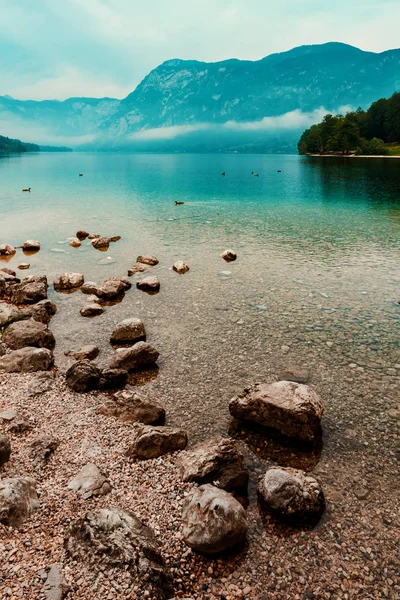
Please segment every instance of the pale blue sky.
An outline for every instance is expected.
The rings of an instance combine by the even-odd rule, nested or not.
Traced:
[[[0,50],[1,62],[0,93],[23,99],[66,98],[72,96],[104,96],[125,97],[150,70],[165,60],[176,57],[212,61],[234,57],[253,60],[300,45],[333,41],[340,41],[377,52],[400,46],[400,0],[139,0],[0,0]]]

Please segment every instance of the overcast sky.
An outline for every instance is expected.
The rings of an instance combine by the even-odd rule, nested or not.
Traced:
[[[300,45],[339,41],[377,52],[400,46],[400,0],[0,0],[0,95],[8,94],[20,99],[62,99],[73,96],[108,96],[120,98],[129,94],[148,72],[166,59],[179,58],[217,61],[233,57],[253,60]]]

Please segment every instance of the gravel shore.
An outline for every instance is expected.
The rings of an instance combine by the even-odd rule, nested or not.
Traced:
[[[153,529],[161,545],[162,553],[174,579],[176,597],[207,600],[255,599],[352,598],[399,598],[400,584],[395,544],[399,542],[397,459],[395,452],[385,453],[384,460],[379,452],[356,439],[350,428],[338,446],[341,460],[330,457],[320,461],[313,471],[323,484],[328,504],[327,512],[314,530],[297,530],[282,526],[259,510],[255,490],[258,476],[263,472],[261,459],[266,448],[260,436],[253,434],[253,449],[245,452],[251,474],[248,511],[249,529],[247,546],[237,553],[210,558],[196,554],[183,543],[179,526],[183,501],[194,485],[182,483],[174,455],[137,463],[132,462],[123,454],[129,443],[131,426],[97,414],[93,410],[106,399],[103,393],[75,394],[67,388],[61,374],[47,375],[0,375],[0,410],[13,408],[31,420],[35,428],[23,434],[11,434],[12,457],[2,470],[2,477],[31,476],[37,480],[41,508],[16,531],[0,526],[1,572],[0,576],[1,598],[43,600],[43,569],[54,563],[61,563],[70,591],[66,598],[93,600],[146,598],[120,571],[94,572],[67,558],[63,544],[71,522],[92,508],[117,506],[131,511]],[[69,481],[87,462],[95,462],[109,477],[112,487],[111,494],[85,501],[66,487]],[[45,466],[35,467],[29,455],[30,444],[40,434],[50,433],[61,441]],[[49,391],[34,394],[39,379]],[[238,430],[235,437],[244,437],[245,433]],[[362,474],[355,481],[354,472]]]

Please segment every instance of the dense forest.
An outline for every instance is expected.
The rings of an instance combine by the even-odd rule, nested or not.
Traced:
[[[13,153],[38,152],[40,151],[40,147],[38,145],[30,143],[26,143],[19,140],[6,137],[0,135],[0,153],[4,154]]]
[[[381,99],[373,103],[366,112],[360,108],[356,111],[334,116],[330,114],[326,115],[321,123],[314,125],[303,133],[298,144],[299,154],[310,154],[341,153],[345,155],[351,153],[363,155],[383,155],[400,153],[399,142],[400,144],[400,93],[396,93],[388,99]]]

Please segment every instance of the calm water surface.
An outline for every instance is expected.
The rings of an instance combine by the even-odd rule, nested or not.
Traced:
[[[161,293],[151,297],[133,287],[119,305],[108,307],[101,317],[88,320],[78,315],[87,298],[79,292],[67,296],[50,291],[60,310],[50,325],[57,337],[57,363],[65,368],[64,350],[94,341],[102,347],[101,361],[105,362],[112,351],[107,343],[113,326],[123,318],[139,315],[145,322],[149,341],[160,350],[160,369],[151,383],[167,401],[170,423],[186,425],[194,438],[218,431],[225,432],[229,425],[227,403],[232,395],[257,380],[274,378],[282,367],[297,366],[310,369],[311,381],[327,403],[327,432],[345,414],[354,427],[361,425],[363,407],[371,404],[370,396],[353,403],[360,385],[387,399],[386,408],[398,406],[400,284],[400,160],[312,159],[294,156],[216,155],[41,154],[0,159],[0,241],[18,245],[28,238],[41,240],[42,250],[29,258],[31,274],[47,273],[50,281],[63,271],[81,271],[86,279],[99,282],[110,275],[124,276],[139,254],[155,254],[161,262],[153,271],[161,281]],[[123,238],[103,254],[84,242],[78,250],[67,245],[78,229]],[[186,261],[192,269],[182,277],[170,270],[177,258]],[[219,255],[228,247],[238,253],[237,262],[226,264]],[[20,252],[6,265],[13,268],[26,259]],[[336,385],[339,380],[348,386],[346,393]],[[31,194],[20,191],[31,186]],[[113,262],[101,264],[109,256]],[[175,207],[174,200],[185,203]]]

